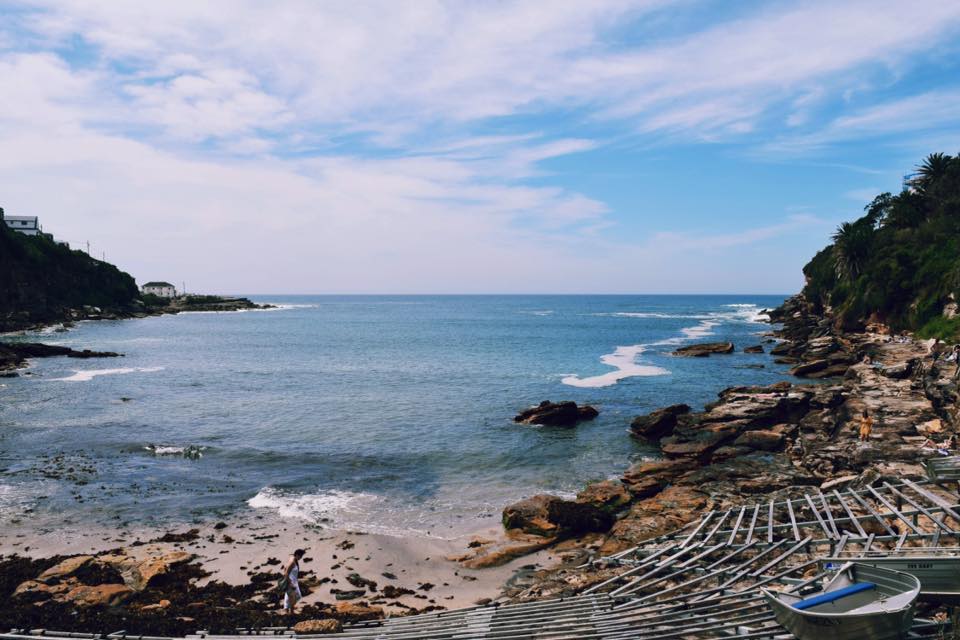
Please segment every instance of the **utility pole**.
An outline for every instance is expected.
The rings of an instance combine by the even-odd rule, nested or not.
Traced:
[[[90,253],[90,244],[89,240],[87,241],[86,242],[86,251],[88,254],[89,257]]]

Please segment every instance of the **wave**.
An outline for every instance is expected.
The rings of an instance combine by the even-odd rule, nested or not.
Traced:
[[[425,531],[412,530],[407,528],[387,526],[370,522],[371,516],[377,516],[378,522],[383,520],[385,498],[368,493],[339,490],[329,490],[311,494],[300,494],[288,493],[269,486],[264,488],[246,502],[252,509],[266,509],[274,512],[282,518],[291,518],[303,520],[316,524],[324,523],[337,528],[392,535],[426,535]]]
[[[575,387],[594,388],[610,386],[626,378],[632,377],[665,375],[671,372],[661,367],[637,363],[636,359],[651,348],[656,347],[677,346],[689,341],[698,340],[714,335],[714,328],[726,322],[760,323],[769,320],[769,316],[761,311],[755,304],[743,303],[722,305],[732,311],[701,314],[668,314],[652,312],[615,312],[592,314],[601,316],[647,318],[688,319],[700,319],[697,325],[681,328],[679,336],[654,342],[627,346],[618,346],[613,353],[602,356],[600,360],[604,364],[614,367],[615,370],[604,374],[582,378],[575,374],[567,375],[561,379],[562,384]]]
[[[160,445],[151,444],[143,446],[144,450],[150,451],[156,456],[178,456],[191,459],[200,459],[207,447],[203,446],[195,445],[178,446],[172,445]]]
[[[98,376],[109,375],[119,375],[133,373],[147,373],[159,371],[164,369],[164,367],[138,367],[134,368],[98,369],[92,370],[75,370],[73,375],[61,378],[51,378],[47,381],[82,382],[87,382]]]
[[[604,374],[582,378],[575,374],[564,377],[561,382],[569,386],[585,388],[595,388],[609,386],[615,384],[620,380],[630,377],[667,375],[669,371],[660,367],[636,363],[636,358],[646,350],[648,345],[618,346],[613,353],[602,356],[600,360],[604,364],[615,368],[615,370]]]
[[[552,310],[524,310],[517,312],[524,315],[543,316],[548,316],[553,314],[555,312]]]

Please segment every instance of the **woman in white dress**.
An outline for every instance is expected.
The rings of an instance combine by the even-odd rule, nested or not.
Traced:
[[[284,591],[283,610],[288,614],[292,614],[296,604],[302,597],[298,582],[299,572],[299,562],[305,553],[304,549],[297,549],[290,557],[284,571]]]

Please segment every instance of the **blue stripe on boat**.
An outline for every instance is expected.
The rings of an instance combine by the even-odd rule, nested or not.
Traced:
[[[800,601],[792,605],[794,609],[803,610],[822,604],[835,601],[845,597],[851,595],[876,588],[875,583],[865,582],[860,582],[844,588],[822,594],[806,599]]]

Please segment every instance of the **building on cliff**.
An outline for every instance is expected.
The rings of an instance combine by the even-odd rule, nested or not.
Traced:
[[[141,287],[143,294],[150,294],[165,298],[174,298],[177,294],[175,287],[171,283],[160,281],[147,282]]]
[[[25,235],[35,236],[41,234],[42,230],[39,224],[38,217],[34,216],[3,216],[3,220],[9,228]]]

